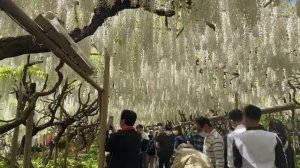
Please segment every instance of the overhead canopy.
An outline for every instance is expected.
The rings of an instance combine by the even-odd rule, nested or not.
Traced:
[[[107,20],[102,27],[82,45],[88,50],[95,46],[101,55],[106,48],[112,57],[112,62],[110,103],[109,107],[111,114],[118,114],[124,108],[132,109],[138,112],[140,121],[145,123],[152,122],[157,122],[167,119],[173,119],[179,109],[189,114],[207,115],[220,115],[234,107],[234,94],[238,91],[240,105],[251,103],[266,107],[276,103],[281,104],[291,90],[288,82],[291,77],[296,77],[299,72],[299,25],[295,7],[288,1],[275,1],[267,5],[267,1],[259,0],[198,0],[193,2],[190,7],[181,1],[174,1],[176,15],[167,19],[153,14],[144,10],[124,10],[118,15]],[[70,0],[61,1],[55,0],[44,2],[30,0],[26,1],[16,0],[23,7],[36,9],[30,15],[34,18],[40,11],[51,11],[59,16],[66,24],[67,29],[71,31],[76,27],[88,24],[95,5],[92,1],[81,1],[77,4]],[[2,15],[0,26],[4,31],[0,32],[1,36],[9,36],[15,31],[19,35],[24,33],[18,29],[14,29],[12,24],[6,17]],[[160,8],[166,1],[156,2],[152,9]],[[114,5],[113,0],[110,5]],[[169,9],[168,5],[165,9]]]

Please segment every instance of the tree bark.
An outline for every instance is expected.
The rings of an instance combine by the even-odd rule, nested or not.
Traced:
[[[54,162],[54,168],[58,167],[57,166],[57,161],[59,149],[59,141],[56,141],[55,147]],[[62,118],[63,112],[61,108],[60,112],[59,121],[62,122]],[[62,107],[64,103],[65,102],[62,102]],[[56,129],[59,130],[59,128]]]
[[[12,144],[11,149],[11,153],[10,168],[14,168],[16,167],[18,151],[18,144],[19,130],[19,126],[17,126],[14,130]],[[21,89],[18,92],[18,97],[17,95],[18,101],[16,114],[16,118],[20,118],[19,117],[24,108],[23,103],[23,96]]]
[[[67,168],[68,164],[67,166],[67,161],[69,150],[69,142],[70,130],[70,126],[68,126],[66,136],[66,144],[65,148],[64,161],[64,168]]]
[[[26,122],[26,134],[25,139],[24,154],[23,167],[26,168],[31,168],[31,157],[32,139],[32,133],[34,121],[33,119],[34,115],[34,111],[33,109],[30,113],[28,118]],[[36,84],[34,82],[34,84],[32,83],[30,87],[32,92],[31,93],[31,94],[35,93],[36,88]]]
[[[34,111],[32,111],[29,116],[26,122],[26,135],[25,140],[24,153],[24,157],[23,164],[24,168],[30,168],[31,158],[31,153],[32,141],[32,137],[33,121]]]
[[[171,17],[175,15],[175,11],[174,8],[168,9],[164,8],[158,9],[150,9],[149,5],[151,0],[147,0],[146,5],[141,6],[139,0],[116,0],[115,4],[111,7],[107,5],[106,1],[100,3],[94,10],[94,15],[90,24],[81,29],[77,28],[70,32],[70,36],[74,39],[75,42],[78,42],[89,36],[94,34],[97,29],[102,26],[105,21],[109,18],[117,15],[121,11],[127,9],[131,9],[144,8],[145,10],[155,14],[161,16]],[[50,50],[46,48],[43,44],[38,44],[33,36],[29,35],[13,37],[8,37],[0,39],[0,60],[14,57],[19,56],[24,54],[35,53],[40,53],[49,52]]]

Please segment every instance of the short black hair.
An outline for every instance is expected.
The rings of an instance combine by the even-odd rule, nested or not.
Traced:
[[[125,109],[125,110],[122,111],[121,116],[121,120],[124,120],[126,125],[131,126],[133,126],[134,125],[137,118],[137,114],[133,111]]]
[[[204,127],[205,123],[206,124],[211,127],[212,126],[209,119],[206,117],[200,116],[202,117],[199,117],[195,120],[196,124],[200,126],[200,127]]]
[[[262,110],[258,107],[250,104],[250,105],[245,106],[243,111],[244,113],[244,117],[254,120],[259,121],[261,117],[262,113]]]
[[[238,109],[233,109],[235,110],[230,111],[228,116],[230,120],[234,121],[235,122],[241,122],[243,119],[243,112],[242,111]]]
[[[138,129],[139,128],[143,129],[145,127],[143,125],[139,124],[135,127]]]
[[[165,130],[170,131],[173,129],[172,124],[167,123],[165,126]]]
[[[287,130],[285,126],[281,121],[277,120],[271,120],[269,123],[269,131],[272,132],[278,133],[277,134],[281,140],[284,145],[285,143],[288,139],[288,137]]]

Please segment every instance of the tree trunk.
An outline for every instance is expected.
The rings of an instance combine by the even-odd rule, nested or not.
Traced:
[[[31,159],[31,155],[32,139],[33,122],[34,111],[32,111],[26,122],[26,134],[25,139],[24,154],[23,167],[26,168],[30,168],[31,166],[30,167]]]
[[[79,128],[77,128],[77,133],[76,138],[77,136],[76,140],[77,138],[76,142],[77,146],[76,144],[75,158],[76,160],[78,158],[78,154],[80,149],[80,139],[79,132]]]
[[[11,149],[11,153],[10,168],[14,168],[16,167],[18,151],[18,146],[19,130],[19,126],[17,126],[14,130],[12,144]],[[22,103],[23,99],[23,95],[22,95],[21,91],[18,91],[18,97],[17,95],[18,101],[16,114],[16,118],[19,118],[20,115],[22,110],[23,110],[23,106]]]
[[[235,102],[235,109],[238,109],[239,107],[238,103],[239,105],[238,100],[238,92],[236,92],[234,96]]]
[[[32,138],[33,126],[34,122],[33,118],[34,114],[34,108],[30,113],[28,118],[26,122],[26,134],[25,139],[24,154],[23,167],[26,168],[30,168],[32,167],[31,160],[31,156]],[[31,83],[30,86],[30,90],[31,94],[35,93],[36,89],[36,85],[35,83]],[[29,103],[30,105],[30,102]]]
[[[64,158],[64,168],[67,168],[67,161],[69,149],[69,139],[70,131],[70,127],[67,128],[66,139],[65,153]]]
[[[58,147],[59,143],[57,141],[55,144],[55,147],[54,151],[55,149],[54,158],[54,166],[52,167],[56,168],[57,166],[58,150]]]
[[[43,136],[42,150],[42,154],[43,158],[45,154],[45,148],[47,144],[46,137],[45,133]]]
[[[58,140],[55,144],[55,148],[54,161],[54,168],[58,167],[57,166],[57,161],[59,149],[59,142]],[[60,123],[62,120],[62,114],[63,114],[62,110],[60,110],[60,114],[59,119]],[[59,131],[59,128],[56,130]],[[63,103],[62,101],[62,105],[63,107]]]

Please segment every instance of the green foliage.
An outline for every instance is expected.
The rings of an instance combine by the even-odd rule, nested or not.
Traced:
[[[21,72],[20,70],[22,69],[17,68],[19,69],[14,69],[10,66],[6,66],[8,65],[0,67],[0,78],[3,79],[14,77],[19,77],[21,76]]]
[[[0,161],[0,168],[7,168],[8,166],[4,161]]]
[[[92,47],[91,49],[91,53],[90,57],[93,63],[97,65],[95,66],[100,66],[102,61],[101,60],[101,54],[96,48]]]
[[[67,160],[67,163],[68,167],[77,168],[97,168],[98,166],[98,161],[97,163],[98,155],[98,146],[94,144],[92,144],[88,153],[86,154],[79,154],[79,155],[77,159],[71,158],[72,154]],[[50,160],[48,164],[46,165],[44,165],[43,161],[43,157],[38,157],[37,159],[33,160],[33,164],[35,168],[53,168],[54,162],[54,160]],[[64,167],[64,152],[61,153],[60,152],[57,161],[57,167]]]
[[[88,153],[84,158],[84,162],[83,163],[85,167],[90,168],[97,168],[98,166],[97,158],[98,156],[98,146],[94,144],[92,144]]]
[[[296,163],[296,168],[300,168],[300,158],[298,157],[297,156]]]
[[[37,65],[33,65],[35,66],[30,67],[28,71],[29,71],[29,74],[33,75],[42,79],[45,79],[46,77],[46,72],[42,71],[40,68],[39,69]]]
[[[6,66],[8,65],[0,67],[0,79],[16,78],[20,78],[22,75],[23,67],[25,66],[20,66],[16,68],[11,67],[13,66]],[[28,74],[38,77],[42,79],[46,78],[46,72],[42,71],[36,64],[28,69]]]
[[[200,60],[201,57],[200,52],[196,52],[195,55],[195,60]]]
[[[54,160],[50,160],[48,164],[46,165],[44,165],[43,160],[43,158],[41,157],[38,158],[33,161],[33,166],[36,168],[53,168],[54,166]],[[81,160],[79,159],[68,158],[67,161],[67,163],[68,167],[79,168],[83,168],[85,167]],[[60,153],[57,160],[57,167],[64,167],[64,158],[63,153]]]

